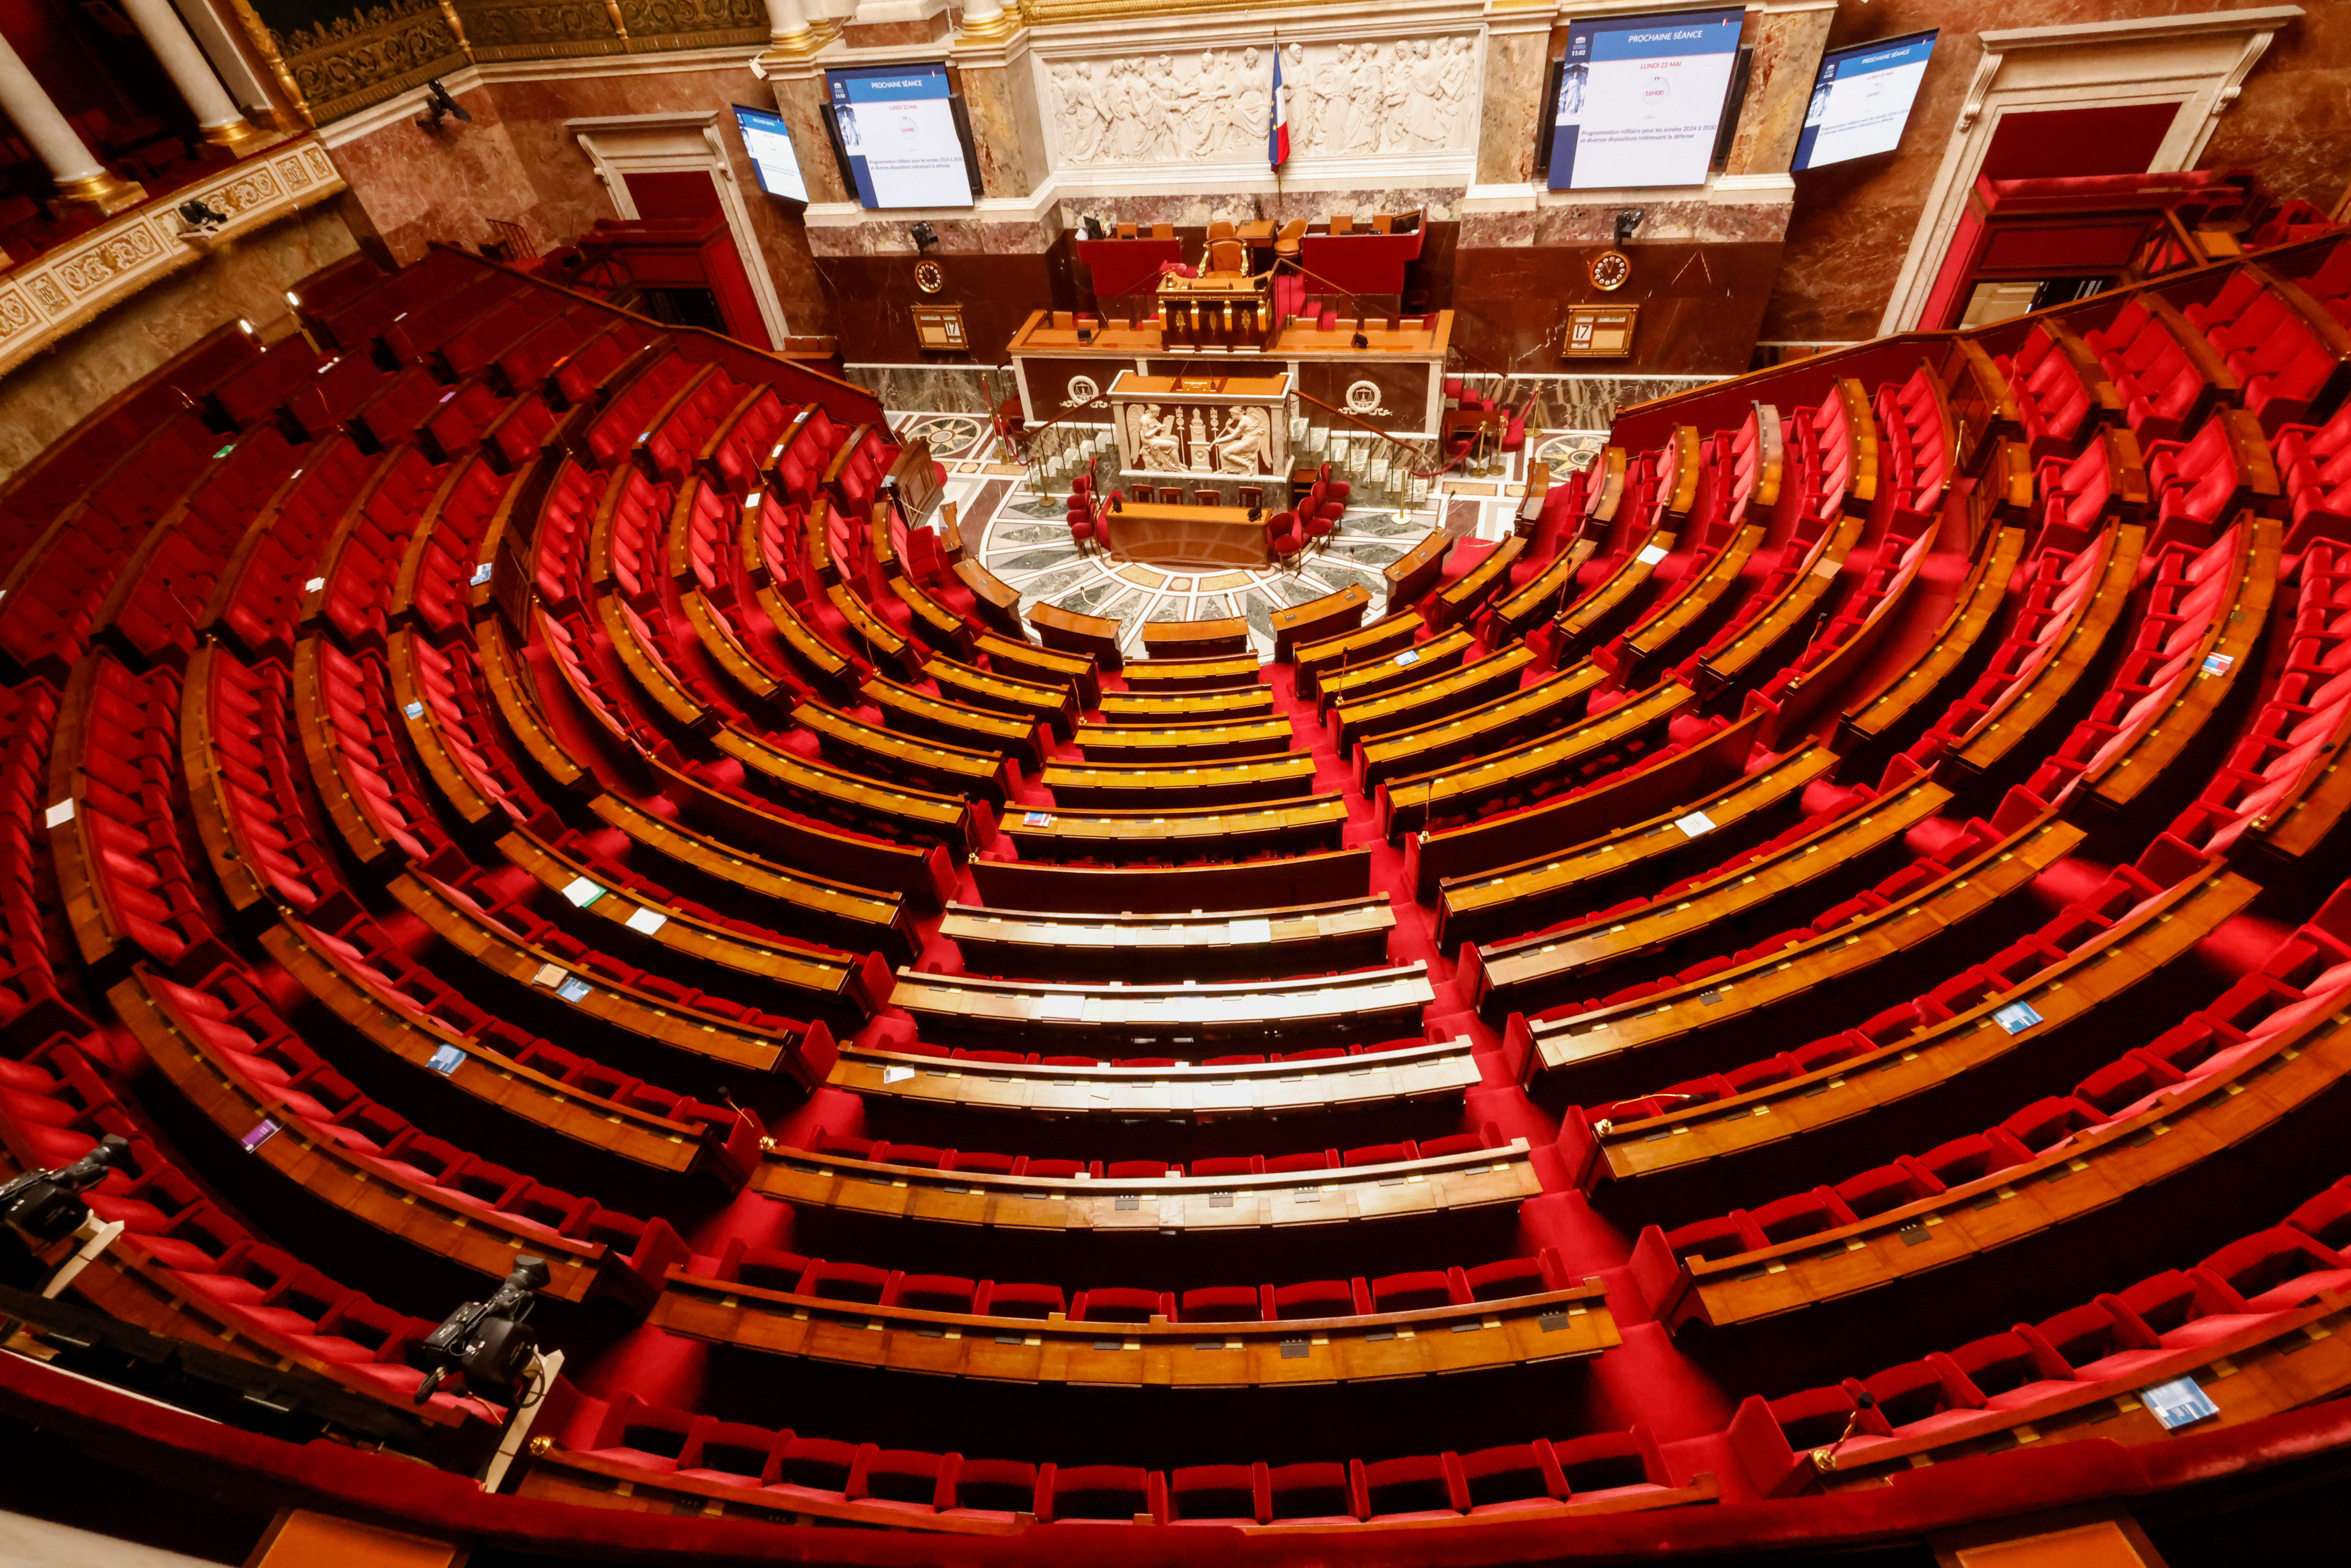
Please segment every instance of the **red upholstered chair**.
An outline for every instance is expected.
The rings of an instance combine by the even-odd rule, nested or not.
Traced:
[[[1295,557],[1304,549],[1305,536],[1300,525],[1297,513],[1283,511],[1271,515],[1265,526],[1267,548],[1273,556],[1286,561]]]

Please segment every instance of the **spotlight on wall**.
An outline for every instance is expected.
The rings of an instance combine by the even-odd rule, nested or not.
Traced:
[[[429,131],[437,131],[445,119],[453,117],[463,122],[470,122],[475,117],[457,101],[437,78],[425,83],[426,97],[423,105],[424,112],[415,123]]]
[[[428,1372],[413,1396],[415,1404],[423,1405],[447,1377],[460,1375],[468,1392],[496,1392],[512,1388],[524,1375],[538,1354],[536,1335],[526,1322],[536,1293],[552,1279],[548,1263],[538,1257],[518,1256],[512,1270],[488,1301],[466,1302],[453,1312],[418,1347]]]
[[[929,247],[939,243],[939,237],[927,221],[915,223],[909,231],[910,236],[916,247],[919,256]]]
[[[23,1173],[0,1186],[0,1224],[15,1230],[37,1249],[73,1234],[89,1217],[89,1209],[79,1195],[103,1179],[110,1169],[128,1163],[131,1145],[119,1134],[108,1134],[81,1158],[65,1166]]]
[[[1620,247],[1630,240],[1635,231],[1646,217],[1646,209],[1623,209],[1616,213],[1614,222],[1614,244]]]
[[[229,214],[222,213],[199,197],[188,200],[179,204],[176,211],[182,221],[183,234],[207,237],[220,231],[230,220]]]

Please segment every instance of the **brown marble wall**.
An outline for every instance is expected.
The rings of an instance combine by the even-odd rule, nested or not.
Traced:
[[[958,89],[966,102],[985,195],[991,198],[1026,197],[1034,187],[1036,174],[1042,172],[1042,157],[1039,157],[1033,172],[1029,139],[1023,137],[1014,98],[1014,77],[1026,74],[1025,63],[1008,68],[967,66],[958,69]]]
[[[1488,37],[1477,171],[1477,183],[1488,184],[1524,183],[1532,177],[1535,130],[1551,52],[1552,30],[1543,28],[1531,31],[1492,33]]]
[[[1564,371],[1640,377],[1738,373],[1747,369],[1757,329],[1779,268],[1782,246],[1776,241],[1632,243],[1623,248],[1634,266],[1630,281],[1612,294],[1591,286],[1586,267],[1608,242],[1604,236],[1589,243],[1462,248],[1454,254],[1451,274],[1451,308],[1457,312],[1453,339],[1478,370],[1528,374]],[[1565,306],[1573,303],[1640,304],[1634,354],[1624,361],[1562,360],[1558,351],[1565,331]]]
[[[1825,10],[1771,13],[1750,18],[1747,42],[1752,52],[1744,105],[1726,162],[1726,173],[1786,173],[1792,159],[1821,59],[1835,13]]]
[[[843,359],[849,364],[1002,364],[1009,338],[1036,308],[1075,308],[1077,297],[1071,243],[1065,234],[1042,251],[967,251],[944,246],[927,253],[941,267],[946,282],[938,295],[925,295],[913,283],[914,255],[825,256],[815,262],[829,296]],[[966,354],[924,352],[914,339],[910,308],[918,305],[961,304],[971,350]]]
[[[1773,340],[1852,340],[1873,336],[1921,214],[1979,55],[1978,30],[2246,8],[2261,0],[1877,0],[1868,6],[1841,8],[1827,41],[1832,48],[1934,27],[1941,29],[1908,129],[1896,152],[1800,174],[1783,272],[1762,324],[1762,337]],[[2237,102],[2221,115],[2201,166],[2256,168],[2281,194],[2304,197],[2331,209],[2351,175],[2351,3],[2319,0],[2277,37],[2248,78]]]
[[[352,254],[358,244],[337,208],[322,204],[212,248],[197,263],[156,283],[64,340],[57,351],[30,360],[0,381],[0,478],[14,471],[103,403],[213,330],[241,317],[255,323],[266,339],[275,339],[293,328],[283,296],[302,278]]]
[[[825,100],[825,88],[821,75],[797,75],[770,78],[775,110],[787,122],[806,186],[813,202],[834,203],[852,199],[831,152],[820,111]]]
[[[519,223],[541,248],[569,237],[571,231],[549,227],[538,212],[539,200],[508,133],[500,90],[478,85],[457,98],[475,119],[469,123],[450,117],[428,132],[408,114],[330,151],[374,234],[402,266],[419,258],[432,241],[474,246],[491,237],[490,219]]]

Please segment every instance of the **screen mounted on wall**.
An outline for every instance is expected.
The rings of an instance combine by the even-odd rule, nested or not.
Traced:
[[[1554,101],[1548,185],[1553,190],[1693,185],[1705,183],[1734,70],[1744,13],[1735,8],[1576,21],[1571,27]]]
[[[949,80],[944,65],[911,66],[827,70],[829,96],[841,151],[862,204],[870,209],[967,207],[973,204],[970,176],[956,120]]]
[[[810,200],[789,128],[779,116],[737,105],[734,110],[747,154],[753,162],[762,191],[803,204]]]
[[[1802,170],[1891,151],[1898,144],[1921,83],[1937,35],[1930,31],[1830,51],[1823,57],[1792,168]]]

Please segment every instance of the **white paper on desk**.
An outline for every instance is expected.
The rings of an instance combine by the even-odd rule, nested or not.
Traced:
[[[1270,918],[1234,919],[1228,923],[1228,940],[1235,945],[1268,943],[1271,938],[1271,925]]]
[[[1051,1020],[1076,1021],[1082,1019],[1085,1004],[1083,996],[1051,994],[1042,998],[1040,1013],[1041,1019]]]
[[[404,706],[403,712],[406,717],[412,720],[421,718],[424,711],[423,704],[420,701],[412,701]]]
[[[542,963],[532,977],[532,983],[544,988],[552,988],[560,986],[569,977],[568,969],[553,964]]]
[[[75,820],[77,810],[75,800],[69,797],[50,805],[45,813],[44,819],[45,826],[53,829]]]
[[[562,889],[562,895],[577,906],[587,907],[602,895],[606,890],[590,878],[582,876],[575,878]]]
[[[1417,662],[1420,656],[1416,650],[1407,650],[1395,655],[1393,662],[1398,666],[1408,666]]]
[[[481,585],[489,581],[493,574],[493,566],[487,562],[475,566],[469,582],[473,585]]]
[[[1669,552],[1664,546],[1650,545],[1638,552],[1635,559],[1638,563],[1646,565],[1654,565],[1665,559]]]
[[[892,1084],[913,1079],[917,1075],[914,1068],[900,1066],[884,1066],[882,1073],[883,1081],[885,1085]]]
[[[668,915],[652,909],[641,907],[630,915],[624,923],[629,928],[649,936],[656,933],[667,923]]]
[[[316,592],[321,590],[325,585],[326,580],[322,577],[315,577],[307,580],[304,586],[306,592]]]
[[[1687,836],[1694,838],[1714,830],[1717,826],[1703,810],[1694,811],[1676,820],[1675,826],[1682,831]]]

